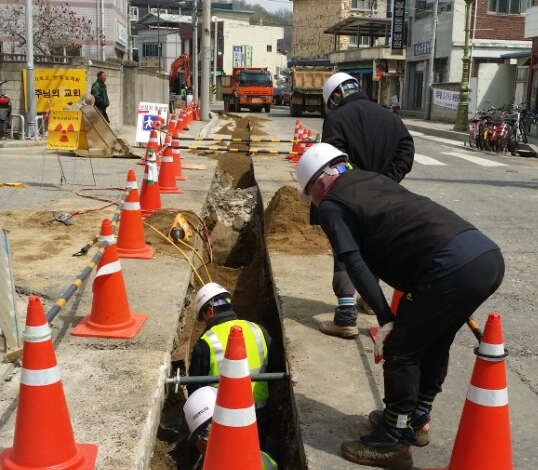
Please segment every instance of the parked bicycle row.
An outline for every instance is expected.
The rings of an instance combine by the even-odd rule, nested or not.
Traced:
[[[492,151],[500,153],[510,152],[514,157],[518,152],[518,145],[522,143],[527,145],[530,131],[531,125],[538,122],[538,111],[533,111],[526,107],[522,104],[518,105],[511,105],[501,108],[497,108],[491,107],[490,109],[477,111],[475,115],[468,121],[469,131],[469,135],[468,142],[470,147],[488,151]]]

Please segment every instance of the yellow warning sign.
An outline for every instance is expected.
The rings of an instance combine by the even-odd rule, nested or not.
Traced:
[[[81,129],[82,115],[80,111],[51,111],[49,119],[48,136],[46,148],[48,149],[63,150],[77,150],[79,135]]]
[[[63,110],[65,106],[79,101],[82,96],[86,93],[86,69],[42,69],[36,68],[34,71],[35,91],[36,109],[37,113],[44,113],[50,110]],[[23,79],[25,88],[25,101],[27,95],[27,84],[26,69],[23,69]],[[26,100],[25,105],[27,110]]]

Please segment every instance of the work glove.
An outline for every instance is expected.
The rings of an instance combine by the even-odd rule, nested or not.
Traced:
[[[377,365],[383,358],[383,350],[384,344],[388,336],[392,330],[395,322],[390,322],[385,324],[379,328],[376,335],[376,339],[374,347],[374,360]]]

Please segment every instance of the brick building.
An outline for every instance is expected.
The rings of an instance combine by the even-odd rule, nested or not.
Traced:
[[[341,70],[349,70],[360,79],[362,87],[375,101],[386,105],[393,93],[397,93],[403,108],[415,111],[419,115],[427,115],[431,100],[431,87],[457,90],[462,78],[462,62],[465,39],[466,4],[464,0],[414,0],[398,1],[397,5],[405,4],[405,55],[390,54],[393,22],[392,18],[393,4],[391,0],[343,0],[336,2],[328,0],[293,0],[294,22],[292,58],[311,59],[326,58]],[[528,61],[531,43],[525,36],[525,12],[532,4],[532,0],[508,1],[502,0],[474,0],[469,3],[471,22],[469,33],[470,81],[469,111],[493,106],[500,107],[508,103],[521,102],[527,94],[527,87],[520,85]]]

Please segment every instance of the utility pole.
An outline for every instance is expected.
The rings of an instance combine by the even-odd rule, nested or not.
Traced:
[[[431,117],[433,87],[432,87],[434,80],[434,66],[436,46],[436,33],[438,21],[438,6],[439,0],[435,0],[433,7],[433,14],[432,37],[430,48],[430,56],[428,74],[428,80],[426,90],[426,94],[425,113],[424,118],[430,121]]]
[[[211,42],[210,28],[211,22],[211,4],[208,0],[204,0],[203,3],[202,38],[202,63],[201,86],[201,95],[200,118],[204,121],[209,121],[209,84],[210,72],[211,50],[210,46]]]
[[[32,0],[26,0],[25,4],[26,38],[26,46],[27,68],[26,74],[27,100],[27,134],[29,138],[37,139],[38,133],[36,127],[36,109],[35,86],[35,76],[33,42],[33,4]]]
[[[192,19],[193,23],[193,35],[192,39],[193,55],[192,60],[193,72],[192,76],[193,90],[193,99],[195,103],[199,102],[198,75],[198,1],[194,0],[193,3]]]
[[[465,0],[465,39],[463,51],[462,65],[462,75],[460,96],[457,113],[456,122],[453,129],[455,131],[466,131],[468,128],[468,109],[469,87],[469,71],[470,67],[469,48],[470,31],[471,23],[471,7],[473,0]]]

